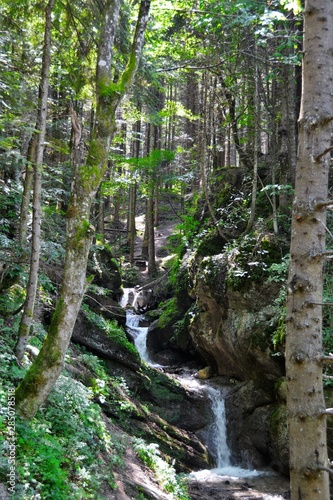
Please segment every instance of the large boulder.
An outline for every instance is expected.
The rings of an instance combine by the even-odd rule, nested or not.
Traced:
[[[189,295],[196,303],[192,308],[191,319],[188,329],[194,345],[213,373],[234,379],[234,388],[230,390],[226,398],[226,412],[228,427],[229,444],[234,463],[249,467],[261,467],[270,465],[281,472],[288,473],[288,447],[286,437],[286,422],[285,401],[276,395],[275,384],[285,374],[284,357],[282,353],[274,350],[272,336],[277,326],[274,302],[280,291],[281,283],[264,280],[244,280],[244,286],[235,286],[230,280],[230,264],[227,253],[206,257],[201,257],[190,252],[183,258],[183,264],[188,270],[190,278]]]
[[[271,419],[277,407],[272,388],[269,384],[265,387],[261,387],[253,381],[236,383],[233,389],[228,394],[225,400],[227,423],[227,428],[229,439],[229,445],[232,452],[232,461],[244,467],[261,468],[271,464],[276,469],[276,464],[280,464],[280,458],[277,450],[273,443],[271,431]]]
[[[132,344],[126,339],[125,331],[123,337],[117,335],[113,338],[110,337],[96,325],[95,325],[82,313],[80,313],[75,324],[71,340],[73,342],[86,347],[100,357],[106,359],[112,360],[134,370],[139,370],[141,363],[139,356],[136,350],[131,348]]]
[[[104,288],[110,292],[110,296],[113,300],[118,301],[122,293],[121,289],[122,281],[118,263],[114,258],[110,248],[106,245],[96,245],[98,244],[92,246],[89,256],[87,271],[87,275],[93,276],[93,285]]]
[[[270,337],[274,330],[272,325],[274,314],[273,303],[279,292],[280,284],[267,282],[259,285],[253,284],[242,290],[235,290],[227,283],[227,264],[225,254],[215,256],[202,259],[192,277],[191,295],[196,301],[196,311],[193,315],[189,330],[194,344],[201,355],[216,371],[220,375],[227,375],[242,380],[254,379],[259,380],[263,379],[275,380],[284,374],[284,361],[282,356],[277,356]]]
[[[196,433],[212,421],[213,416],[207,398],[204,393],[187,390],[179,383],[169,376],[142,363],[137,353],[125,337],[118,335],[112,338],[93,324],[81,312],[76,323],[72,337],[72,342],[82,345],[104,360],[111,377],[119,381],[116,389],[119,393],[116,398],[111,394],[101,406],[105,414],[111,417],[126,431],[131,430],[131,435],[139,437],[159,445],[161,452],[176,459],[176,467],[178,471],[188,472],[194,469],[210,468],[213,464],[211,457],[206,447]]]

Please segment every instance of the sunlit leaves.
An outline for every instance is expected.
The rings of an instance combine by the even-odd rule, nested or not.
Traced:
[[[288,10],[292,10],[296,16],[302,12],[302,5],[301,0],[280,0],[281,5],[282,5]]]

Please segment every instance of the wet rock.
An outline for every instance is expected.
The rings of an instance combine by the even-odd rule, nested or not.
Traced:
[[[213,376],[214,373],[212,367],[210,366],[208,366],[198,371],[198,378],[202,380],[208,379]]]
[[[249,478],[250,479],[224,476],[220,476],[216,474],[206,471],[207,473],[201,481],[190,475],[187,481],[190,495],[192,500],[200,500],[208,498],[214,500],[234,500],[238,499],[249,500],[281,500],[289,498],[289,483],[286,478],[272,471],[268,471],[261,475]]]
[[[261,468],[269,465],[275,470],[281,473],[288,474],[288,441],[285,410],[285,405],[278,405],[274,398],[274,392],[269,385],[264,388],[252,381],[240,383],[236,383],[234,389],[228,393],[225,400],[229,446],[232,451],[232,461],[244,467]]]

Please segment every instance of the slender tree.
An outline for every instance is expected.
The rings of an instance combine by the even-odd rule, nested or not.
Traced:
[[[301,105],[299,120],[299,140],[294,201],[292,215],[291,258],[288,281],[286,355],[287,398],[290,462],[291,500],[326,500],[330,497],[329,490],[327,447],[326,440],[326,413],[330,413],[325,410],[322,381],[322,315],[323,263],[325,255],[326,213],[331,144],[333,99],[333,0],[306,0],[304,11],[303,81]]]
[[[32,418],[48,396],[61,372],[68,346],[86,287],[86,271],[88,255],[94,231],[90,221],[91,208],[100,184],[106,171],[110,143],[116,129],[115,120],[116,109],[132,81],[137,70],[144,41],[144,36],[149,16],[150,0],[141,0],[139,13],[128,62],[117,83],[113,82],[111,76],[112,59],[115,35],[120,9],[121,0],[108,0],[105,5],[104,20],[101,31],[97,61],[96,82],[97,107],[96,112],[96,125],[93,131],[86,163],[76,168],[70,202],[67,212],[67,234],[64,273],[59,300],[49,328],[47,336],[39,354],[16,391],[17,410],[24,418]]]
[[[46,129],[47,109],[51,55],[51,38],[52,18],[51,18],[55,0],[50,0],[47,5],[45,13],[45,26],[43,56],[41,78],[39,91],[38,112],[36,127],[36,131],[33,135],[30,148],[33,152],[33,209],[32,232],[32,241],[30,265],[29,279],[27,289],[27,296],[20,324],[15,352],[18,360],[21,361],[24,355],[30,333],[30,329],[33,319],[37,287],[40,253],[41,217],[41,200],[42,178],[43,158]],[[31,181],[31,176],[30,167],[28,164],[26,176],[26,187],[23,198],[22,205],[22,212],[26,210],[30,195],[28,186]],[[26,230],[26,224],[22,222],[20,239],[23,240]]]

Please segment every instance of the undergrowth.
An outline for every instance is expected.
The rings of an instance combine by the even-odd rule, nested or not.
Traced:
[[[15,487],[10,496],[11,500],[49,500],[88,499],[101,500],[110,494],[110,490],[117,488],[114,473],[125,466],[124,455],[126,448],[133,446],[139,458],[150,467],[161,487],[173,500],[188,500],[186,488],[172,466],[160,456],[156,446],[141,439],[131,438],[131,418],[142,418],[142,410],[131,399],[131,392],[124,378],[110,375],[105,362],[82,347],[76,345],[69,348],[66,358],[66,368],[58,380],[48,399],[31,421],[25,421],[15,414]],[[22,379],[31,361],[26,355],[24,367],[19,366],[13,353],[19,320],[18,316],[15,321],[6,323],[0,318],[0,327],[3,333],[0,343],[0,481],[9,488],[11,437],[9,430],[8,394],[13,394],[14,390]],[[44,328],[38,324],[33,326],[33,335],[28,343],[39,350],[46,335]],[[111,322],[103,322],[98,325],[123,343],[124,332]],[[111,408],[118,422],[128,433],[116,429],[112,421],[101,412],[104,404]],[[146,455],[151,454],[151,460],[148,465]],[[97,318],[92,314],[93,320],[96,326]],[[75,378],[71,375],[73,367]]]
[[[171,498],[175,500],[190,500],[186,487],[180,476],[176,474],[176,472],[173,466],[165,461],[161,456],[158,445],[154,443],[147,444],[142,438],[134,438],[134,448],[138,456],[155,474],[161,488],[167,493],[171,494]]]
[[[58,380],[46,403],[42,406],[34,419],[28,422],[21,419],[16,414],[15,423],[16,451],[16,482],[15,491],[11,496],[12,500],[53,499],[61,500],[89,498],[96,499],[103,498],[103,488],[115,488],[112,470],[114,463],[121,464],[124,451],[124,446],[119,439],[113,440],[107,429],[100,407],[93,400],[96,391],[64,373]],[[10,445],[8,433],[8,395],[23,377],[26,370],[18,366],[12,353],[14,325],[7,326],[2,323],[3,336],[1,341],[0,424],[0,440],[1,444],[0,465],[0,481],[7,484],[10,464],[8,460]],[[103,382],[107,375],[95,357],[86,353],[82,360],[94,368],[96,381]]]

